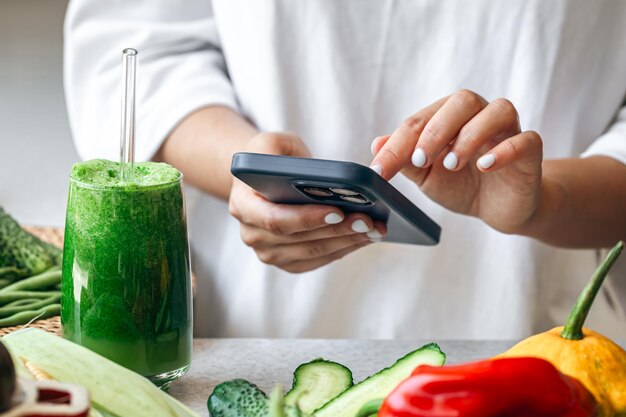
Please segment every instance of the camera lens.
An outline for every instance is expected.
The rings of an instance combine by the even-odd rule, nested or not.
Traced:
[[[345,196],[355,196],[359,195],[359,193],[355,191],[349,189],[341,188],[330,188],[331,191],[337,194]]]
[[[354,196],[350,196],[342,195],[341,198],[344,202],[345,201],[358,204],[365,204],[369,203],[369,200],[368,200],[364,197],[360,195]]]
[[[325,189],[317,188],[304,188],[304,192],[310,195],[320,197],[329,197],[333,195],[334,194],[330,191]]]

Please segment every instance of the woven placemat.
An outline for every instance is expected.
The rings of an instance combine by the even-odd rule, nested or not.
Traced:
[[[26,326],[6,327],[0,329],[0,337],[1,337],[17,330],[25,328],[38,328],[57,335],[61,335],[61,325],[60,316],[55,316],[48,319],[41,320],[37,320],[30,324]]]
[[[42,227],[24,226],[24,229],[46,242],[50,243],[62,249],[63,243],[63,236],[64,232],[62,228],[50,227]]]

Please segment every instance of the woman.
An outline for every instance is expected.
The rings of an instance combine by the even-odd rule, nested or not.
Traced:
[[[219,336],[412,338],[518,338],[562,322],[574,299],[598,263],[597,250],[626,236],[626,110],[620,111],[626,92],[626,3],[609,1],[509,2],[482,0],[469,4],[459,1],[395,1],[191,0],[176,4],[166,1],[110,3],[102,0],[71,1],[66,20],[65,84],[71,125],[81,157],[117,158],[120,51],[127,46],[139,49],[137,157],[162,160],[181,168],[187,182],[205,193],[188,201],[195,270],[200,279],[196,319],[196,334]],[[376,243],[386,230],[362,215],[344,215],[339,209],[321,206],[283,206],[269,203],[229,175],[230,156],[237,150],[347,160],[370,164],[443,227],[442,243],[435,248]],[[610,284],[594,308],[589,326],[623,338],[624,312]]]

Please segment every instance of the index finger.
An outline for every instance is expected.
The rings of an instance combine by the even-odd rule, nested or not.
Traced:
[[[382,147],[376,155],[370,166],[375,171],[388,180],[397,174],[406,164],[410,162],[418,140],[425,126],[434,115],[443,105],[448,100],[449,96],[447,96],[426,107],[418,112],[407,118],[394,132]]]
[[[315,230],[333,224],[340,223],[346,217],[342,211],[332,206],[312,204],[297,205],[272,203],[243,183],[238,187],[235,195],[231,195],[229,207],[231,214],[243,223],[264,229],[275,235],[283,236],[305,231]]]

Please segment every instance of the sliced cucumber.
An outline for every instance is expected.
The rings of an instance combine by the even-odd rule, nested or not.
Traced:
[[[316,359],[312,361],[301,365],[294,371],[294,376],[292,388],[285,396],[285,401],[288,406],[293,406],[297,405],[301,411],[308,414],[319,408],[353,385],[352,372],[346,367],[338,363],[321,359]]]
[[[428,344],[412,352],[401,358],[390,367],[384,369],[348,389],[318,409],[314,411],[314,417],[354,417],[364,404],[371,400],[384,398],[398,385],[409,376],[418,365],[442,366],[445,361],[445,355],[437,344]]]

